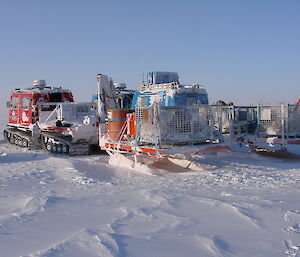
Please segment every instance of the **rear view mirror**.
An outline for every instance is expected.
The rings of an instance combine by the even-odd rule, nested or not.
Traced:
[[[8,108],[12,107],[11,106],[10,102],[6,102],[7,109]]]

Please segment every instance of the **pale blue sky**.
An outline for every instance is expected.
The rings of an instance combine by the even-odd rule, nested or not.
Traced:
[[[50,84],[70,88],[78,101],[88,101],[96,87],[96,74],[101,73],[110,75],[115,81],[127,83],[130,88],[136,88],[141,81],[143,71],[151,70],[178,71],[181,83],[198,82],[206,85],[210,101],[221,99],[239,104],[294,102],[300,95],[299,89],[300,81],[300,0],[267,0],[235,1],[231,0],[181,1],[139,1],[53,0],[49,1],[35,0],[0,0],[0,84],[2,91],[0,98],[2,106],[12,88],[30,86],[33,79],[45,79]]]

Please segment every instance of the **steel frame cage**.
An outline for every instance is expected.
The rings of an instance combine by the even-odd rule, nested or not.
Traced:
[[[148,144],[158,145],[156,146],[183,144],[194,144],[209,143],[215,141],[221,141],[223,140],[221,132],[222,122],[222,112],[220,107],[206,105],[190,106],[181,106],[163,107],[158,104],[155,104],[149,107],[142,107],[139,105],[136,106],[136,124],[137,138],[136,136],[137,145]]]
[[[222,118],[223,120],[222,133],[230,133],[234,137],[244,134],[251,134],[258,138],[276,137],[283,138],[296,138],[300,137],[300,104],[282,104],[278,105],[268,105],[246,106],[227,106],[222,108]],[[242,120],[240,113],[244,112]]]

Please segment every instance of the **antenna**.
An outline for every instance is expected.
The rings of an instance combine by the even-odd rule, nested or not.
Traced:
[[[102,94],[102,90],[100,86],[101,86],[100,83],[101,74],[97,74],[97,101],[98,117],[100,121],[101,104],[101,100],[100,98]]]
[[[145,67],[146,53],[144,52],[142,60],[142,77],[143,75],[142,80],[143,84],[145,84]]]

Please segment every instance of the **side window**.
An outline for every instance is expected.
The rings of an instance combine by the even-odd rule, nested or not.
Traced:
[[[203,104],[208,104],[209,102],[208,103],[208,99],[207,95],[200,95],[200,103]]]
[[[187,99],[187,105],[189,106],[196,105],[198,103],[197,98],[198,97],[192,96],[188,96]]]
[[[51,102],[61,102],[63,101],[62,97],[62,93],[51,93],[50,95],[49,93],[50,101]]]
[[[31,100],[29,97],[23,97],[22,102],[22,109],[28,110],[30,106]]]
[[[12,109],[16,109],[18,106],[18,97],[15,97],[15,96],[11,98],[11,105]]]

